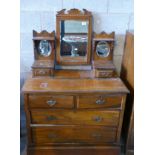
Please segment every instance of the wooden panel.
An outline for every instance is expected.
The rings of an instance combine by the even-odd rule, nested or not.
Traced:
[[[33,127],[32,130],[32,138],[34,143],[39,145],[39,144],[43,145],[46,144],[44,145],[55,143],[53,144],[60,143],[81,143],[79,144],[86,143],[111,143],[115,142],[116,134],[116,128],[109,128],[94,126],[86,126],[88,127],[77,126],[71,127],[73,126],[53,126],[51,127]]]
[[[81,111],[59,110],[33,110],[31,111],[32,123],[37,124],[56,124],[75,125],[79,124],[80,125],[99,125],[112,126],[116,126],[118,125],[119,117],[119,112],[117,111]]]
[[[53,70],[49,69],[41,68],[37,69],[33,69],[33,74],[34,78],[36,76],[49,76],[53,75]]]
[[[106,96],[102,95],[98,96],[94,96],[90,95],[92,96],[79,96],[77,100],[78,108],[121,108],[122,100],[122,96],[120,95]]]
[[[126,34],[126,38],[124,52],[122,67],[121,73],[121,77],[124,82],[130,91],[130,94],[128,94],[127,99],[125,111],[124,117],[123,128],[123,137],[126,143],[126,154],[130,153],[133,154],[134,150],[134,118],[133,114],[134,98],[134,34],[130,32],[127,32]],[[129,150],[131,151],[128,151]]]
[[[84,147],[50,147],[30,148],[28,150],[28,155],[120,155],[120,148],[118,147],[102,147],[92,146],[88,147],[86,146]]]
[[[29,95],[29,107],[32,108],[73,108],[74,106],[73,100],[73,96],[64,96],[54,95],[56,96],[50,95]],[[50,102],[54,102],[53,104]]]
[[[104,92],[117,93],[123,92],[121,93],[128,93],[128,90],[123,83],[119,78],[109,79],[63,79],[45,78],[39,78],[35,79],[33,78],[29,78],[25,83],[23,89],[24,92],[34,93],[39,92],[44,92],[63,93],[93,93],[93,94],[98,92],[103,93]]]
[[[102,78],[109,78],[114,77],[115,73],[114,75],[114,70],[100,70],[102,69],[98,70],[100,69],[95,69],[95,77]]]

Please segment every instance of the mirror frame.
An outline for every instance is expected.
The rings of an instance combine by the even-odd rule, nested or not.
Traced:
[[[94,33],[93,36],[93,52],[94,50],[93,55],[93,60],[96,61],[102,60],[103,61],[113,61],[113,52],[114,46],[115,36],[115,32],[113,32],[109,34],[105,32],[102,32],[98,34]],[[101,42],[103,41],[108,43],[106,44],[108,44],[110,48],[110,52],[108,56],[106,57],[102,57],[97,54],[96,51],[97,44],[100,42]]]
[[[66,12],[64,11],[67,9],[62,9],[64,10],[59,11],[56,16],[56,36],[57,40],[56,51],[56,63],[62,65],[83,65],[90,64],[91,62],[91,48],[92,30],[92,16],[91,12],[90,12],[85,9],[82,10],[84,11],[81,11],[77,9],[72,9]],[[71,20],[84,21],[88,21],[88,36],[87,51],[86,56],[82,57],[82,56],[75,57],[65,56],[61,56],[60,52],[60,22],[63,20]]]

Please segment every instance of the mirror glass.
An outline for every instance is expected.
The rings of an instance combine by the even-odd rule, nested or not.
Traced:
[[[69,56],[73,57],[82,56],[86,56],[87,52],[88,34],[88,21],[84,21],[70,20],[62,20],[60,23],[60,52],[61,56]]]
[[[101,41],[97,44],[96,48],[96,52],[98,56],[103,57],[108,57],[110,52],[110,47],[108,43],[104,41]]]
[[[51,45],[48,40],[41,40],[38,47],[38,51],[40,55],[46,57],[50,55],[52,51]]]

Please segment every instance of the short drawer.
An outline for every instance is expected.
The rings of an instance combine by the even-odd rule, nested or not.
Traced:
[[[74,106],[73,100],[73,96],[64,96],[54,95],[56,96],[50,95],[29,95],[29,107],[32,108],[73,108]]]
[[[118,125],[119,117],[119,112],[117,111],[91,111],[93,110],[87,111],[81,111],[59,110],[33,110],[31,111],[32,123],[35,124],[57,124],[62,125],[60,124],[67,125],[97,125],[112,126],[116,127]]]
[[[118,95],[114,96],[79,96],[77,99],[77,107],[80,108],[121,108],[121,105],[123,97]]]
[[[95,77],[100,78],[111,78],[115,76],[114,72],[115,74],[114,70],[108,70],[96,69],[95,72]]]
[[[38,69],[33,69],[33,76],[49,76],[53,75],[53,70],[52,69],[48,69],[44,68],[45,69],[41,68],[43,69],[39,68],[40,69],[36,68]]]
[[[93,143],[110,143],[115,142],[116,136],[116,128],[110,128],[94,126],[83,127],[81,126],[54,126],[50,127],[33,127],[32,130],[32,137],[33,143],[42,145],[46,144],[45,145],[52,143]]]

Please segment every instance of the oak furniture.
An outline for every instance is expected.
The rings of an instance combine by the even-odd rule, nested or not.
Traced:
[[[124,51],[122,66],[121,73],[121,77],[124,82],[130,91],[130,94],[128,94],[127,99],[125,111],[124,117],[123,128],[123,137],[125,141],[125,151],[126,155],[133,155],[134,153],[134,36],[133,32],[127,31],[126,34],[125,46]]]
[[[112,53],[114,42],[114,33],[109,34],[103,33],[99,35],[92,37],[92,14],[85,9],[82,11],[76,9],[72,9],[67,12],[63,9],[57,13],[57,26],[55,41],[50,38],[54,44],[47,42],[47,39],[44,35],[39,37],[43,38],[43,42],[35,48],[39,49],[36,54],[47,57],[40,60],[38,56],[32,67],[33,74],[26,81],[23,87],[24,98],[27,123],[28,142],[27,145],[27,155],[93,155],[120,155],[120,140],[126,97],[128,90],[121,80],[116,74],[112,59]],[[53,54],[50,50],[52,46],[54,50]],[[39,35],[45,34],[45,32],[41,32]],[[95,46],[92,47],[93,42]],[[95,55],[97,51],[98,56]]]

